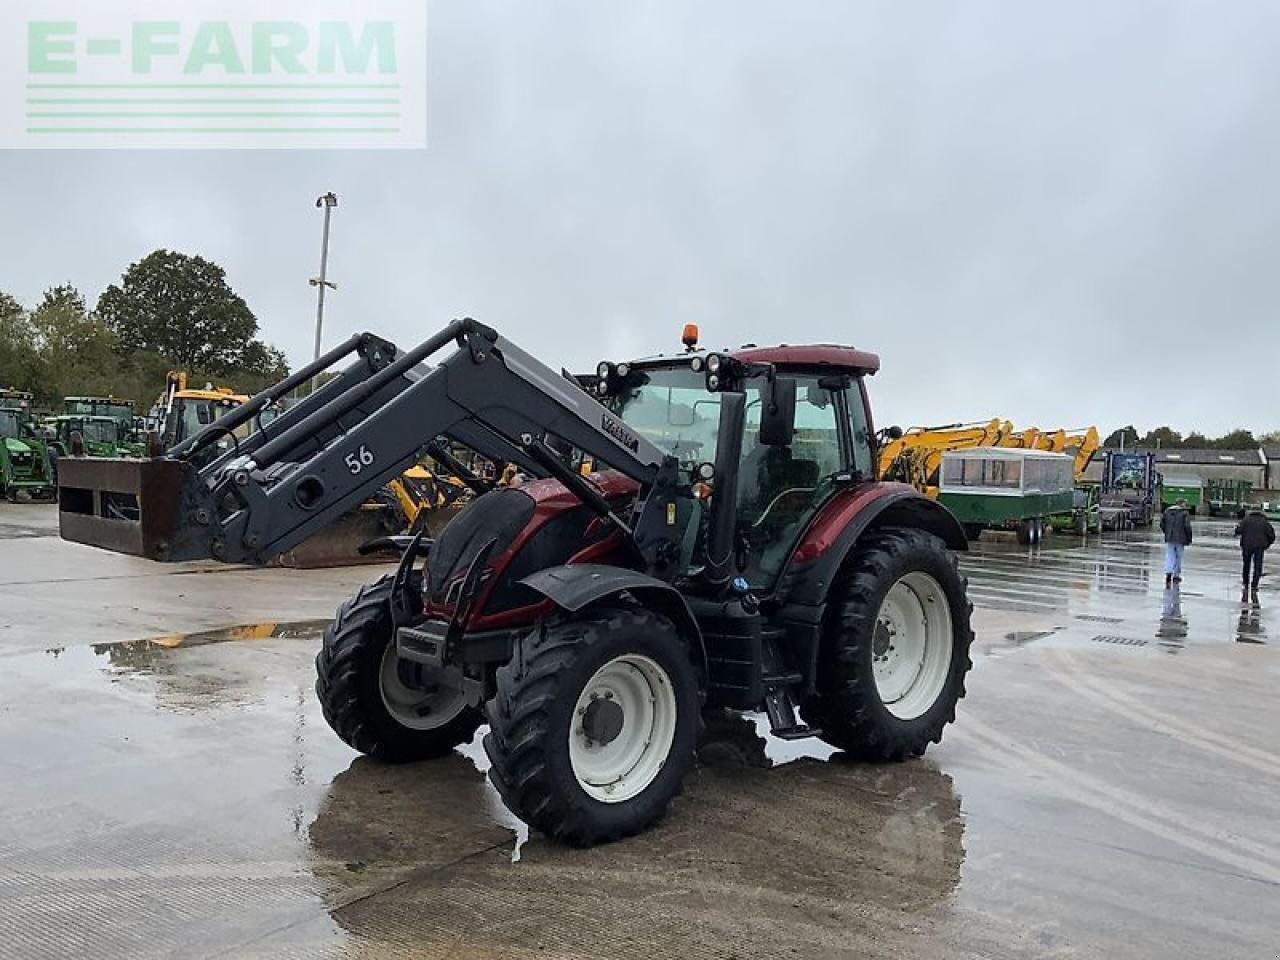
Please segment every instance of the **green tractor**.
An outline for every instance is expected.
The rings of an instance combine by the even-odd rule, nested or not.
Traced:
[[[1072,509],[1049,516],[1049,523],[1054,531],[1072,533],[1082,536],[1092,533],[1101,533],[1102,525],[1100,506],[1100,486],[1095,483],[1081,483],[1074,488]]]
[[[128,443],[136,443],[142,440],[142,421],[136,414],[133,401],[114,397],[79,396],[81,397],[64,397],[62,415],[74,417],[108,417],[116,422],[119,438]]]
[[[143,457],[146,452],[145,443],[133,440],[121,431],[119,418],[103,415],[68,415],[64,414],[45,420],[46,427],[52,434],[50,441],[51,452],[58,458],[69,456],[84,456],[104,458]]]
[[[31,394],[12,390],[0,391],[0,492],[13,503],[23,499],[50,501],[55,498],[56,488],[47,445],[36,435],[31,417]]]

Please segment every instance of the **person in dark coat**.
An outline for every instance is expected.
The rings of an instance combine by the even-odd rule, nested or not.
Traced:
[[[1191,544],[1193,537],[1190,517],[1185,500],[1179,499],[1175,504],[1167,508],[1161,516],[1160,525],[1164,533],[1165,547],[1165,587],[1175,582],[1181,582],[1182,561],[1185,548]]]
[[[1259,508],[1253,506],[1235,528],[1235,536],[1239,537],[1243,563],[1241,603],[1251,600],[1255,604],[1259,602],[1258,590],[1262,572],[1263,557],[1266,550],[1274,543],[1276,535],[1273,525]]]

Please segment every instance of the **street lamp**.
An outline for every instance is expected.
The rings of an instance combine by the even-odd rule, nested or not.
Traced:
[[[314,348],[314,359],[319,359],[321,352],[322,331],[326,289],[337,290],[337,284],[328,281],[327,276],[328,251],[332,210],[338,206],[338,197],[332,191],[316,199],[316,207],[324,210],[322,247],[320,275],[309,280],[310,285],[318,288],[318,301]]]

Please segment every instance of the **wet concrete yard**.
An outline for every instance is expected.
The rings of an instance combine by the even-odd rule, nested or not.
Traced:
[[[886,768],[846,762],[818,743],[765,740],[752,719],[712,717],[698,770],[662,825],[639,837],[593,850],[569,850],[523,834],[485,782],[476,745],[443,761],[390,769],[359,759],[325,727],[312,693],[316,624],[376,568],[323,571],[242,570],[198,564],[162,567],[57,541],[50,507],[0,506],[0,957],[719,957],[1136,957],[1276,958],[1280,953],[1280,655],[1280,593],[1267,577],[1258,609],[1239,605],[1237,553],[1228,524],[1199,523],[1180,591],[1164,591],[1157,537],[1140,530],[1081,541],[1059,534],[1037,550],[987,541],[966,559],[978,636],[974,670],[958,721],[924,759]],[[174,646],[168,635],[266,621],[286,624],[282,636]]]

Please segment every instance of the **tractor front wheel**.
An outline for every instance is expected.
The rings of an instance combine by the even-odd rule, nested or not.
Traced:
[[[917,529],[887,528],[868,536],[833,589],[817,681],[817,694],[804,705],[805,721],[822,730],[825,741],[864,760],[892,761],[923,754],[929,743],[940,741],[945,725],[954,720],[957,703],[965,695],[964,678],[971,665],[971,606],[955,558],[937,537]]]
[[[583,846],[614,840],[640,831],[662,816],[692,766],[700,719],[696,678],[688,650],[669,620],[653,611],[622,607],[592,609],[564,620],[539,626],[521,641],[511,660],[497,671],[497,693],[487,706],[491,729],[483,743],[492,764],[489,777],[509,808],[528,823],[556,839]]]
[[[390,608],[392,576],[385,576],[357,593],[339,609],[335,621],[325,630],[322,648],[316,658],[316,691],[325,719],[342,740],[357,751],[382,761],[400,763],[442,756],[471,739],[482,721],[481,710],[469,706],[459,691],[418,681],[412,669],[403,669],[396,654]]]

